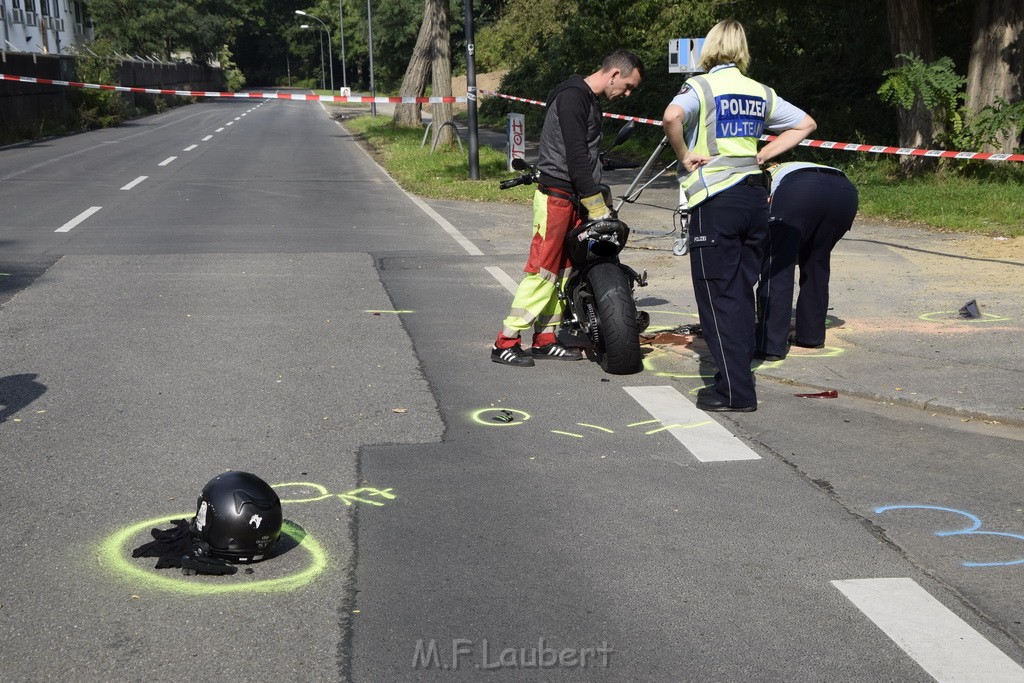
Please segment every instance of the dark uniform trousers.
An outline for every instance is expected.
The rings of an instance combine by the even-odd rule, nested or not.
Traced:
[[[782,356],[787,354],[794,289],[794,270],[799,265],[799,291],[796,307],[794,340],[802,346],[817,346],[824,343],[829,295],[830,259],[833,248],[852,225],[858,206],[858,194],[854,185],[842,174],[831,169],[809,169],[793,171],[785,176],[774,193],[771,201],[768,245],[764,256],[757,296],[760,317],[757,331],[756,352]]]
[[[768,190],[762,185],[742,182],[711,197],[691,210],[691,242],[690,261],[694,290],[703,336],[718,367],[713,387],[714,397],[733,407],[756,406],[755,382],[751,366],[755,336],[755,307],[754,288],[757,282],[768,231]]]

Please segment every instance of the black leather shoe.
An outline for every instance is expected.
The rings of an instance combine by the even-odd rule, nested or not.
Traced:
[[[791,345],[803,348],[818,349],[824,348],[824,343],[816,344],[810,344],[801,342],[797,340],[791,336],[788,341]]]
[[[757,410],[756,405],[752,406],[732,406],[720,401],[713,397],[702,397],[697,399],[696,406],[706,412],[753,412]]]
[[[767,361],[771,361],[771,362],[784,360],[786,357],[786,355],[779,355],[756,352],[753,356],[756,359]]]

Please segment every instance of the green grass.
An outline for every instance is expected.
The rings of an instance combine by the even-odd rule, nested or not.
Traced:
[[[1024,236],[1024,193],[1021,189],[1022,169],[1016,168],[981,169],[979,173],[990,177],[964,177],[947,168],[913,179],[897,179],[895,161],[860,162],[844,167],[833,161],[847,173],[859,190],[860,214],[865,217],[922,224],[944,231],[971,233],[998,236]],[[1005,166],[1012,166],[1007,162],[988,162]]]
[[[469,180],[468,146],[464,143],[463,151],[456,145],[447,149],[439,148],[431,153],[429,136],[424,146],[420,147],[424,132],[422,128],[404,128],[393,126],[389,117],[362,116],[344,121],[345,127],[358,134],[376,151],[378,160],[405,190],[424,197],[494,202],[527,202],[532,200],[534,187],[522,186],[503,191],[498,188],[498,182],[515,176],[515,172],[508,172],[505,153],[483,145],[479,149],[479,180]]]
[[[870,219],[910,223],[942,231],[1014,237],[1024,235],[1024,193],[1021,189],[1024,169],[1021,164],[1005,162],[975,162],[969,176],[960,162],[951,162],[920,178],[904,179],[897,177],[897,159],[843,158],[832,152],[826,157],[814,155],[816,161],[843,169],[859,189],[860,216]],[[423,129],[404,129],[391,126],[390,118],[365,116],[345,121],[346,127],[362,136],[378,153],[378,159],[405,190],[427,197],[480,201],[529,202],[533,195],[533,186],[522,186],[505,191],[498,190],[497,183],[515,175],[506,169],[505,153],[486,146],[480,146],[480,181],[468,181],[468,153],[457,148],[429,153],[430,140],[421,148]],[[652,146],[645,142],[631,140],[611,154],[617,159],[633,158],[644,161]],[[661,164],[671,161],[671,152],[664,152]]]

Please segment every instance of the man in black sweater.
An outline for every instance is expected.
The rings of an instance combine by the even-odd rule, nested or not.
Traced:
[[[537,168],[540,178],[534,198],[533,236],[523,278],[518,287],[508,316],[491,350],[491,359],[495,362],[519,367],[533,366],[535,357],[578,361],[582,354],[559,343],[555,333],[564,312],[558,297],[558,285],[570,267],[563,247],[567,233],[585,220],[607,217],[609,210],[600,191],[601,171],[598,150],[602,135],[602,118],[597,99],[602,96],[610,100],[628,97],[641,81],[644,71],[640,58],[625,50],[619,50],[606,57],[599,70],[586,77],[574,75],[554,88],[547,98],[547,109],[540,140]],[[521,332],[533,329],[533,343],[529,354],[521,348]]]

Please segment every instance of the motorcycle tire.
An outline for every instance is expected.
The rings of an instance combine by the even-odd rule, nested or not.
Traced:
[[[587,280],[594,298],[599,326],[599,343],[596,352],[599,362],[606,373],[621,375],[637,373],[642,370],[642,355],[640,345],[636,307],[628,277],[621,267],[613,263],[604,263],[594,266],[587,274]]]

